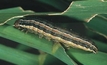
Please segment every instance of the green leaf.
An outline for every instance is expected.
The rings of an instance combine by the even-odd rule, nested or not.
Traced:
[[[45,0],[47,1],[43,0],[40,0],[38,1],[49,5],[61,11],[64,11],[69,5],[70,4],[66,1],[62,0]]]
[[[107,2],[104,2],[100,0],[99,1],[93,0],[95,1],[75,1],[71,3],[71,4],[66,11],[63,12],[64,15],[68,16],[72,17],[71,16],[76,18],[82,20],[89,22],[91,18],[92,19],[95,15],[96,17],[96,14],[100,14],[107,13],[107,7],[106,9],[107,3]]]
[[[99,52],[95,54],[91,53],[85,53],[80,50],[76,51],[78,50],[72,49],[68,52],[71,56],[72,55],[73,58],[76,58],[74,59],[84,65],[94,65],[92,64],[97,65],[106,65],[107,63],[107,57],[106,59],[107,55],[106,53]],[[72,52],[73,52],[73,53],[72,54]],[[80,54],[80,52],[81,52],[81,53]]]
[[[6,22],[7,24],[7,21],[13,18],[16,18],[17,16],[21,16],[24,15],[22,16],[29,14],[33,14],[35,12],[28,10],[30,11],[25,11],[20,7],[15,7],[17,8],[13,8],[0,10],[0,25],[1,25]]]
[[[18,50],[17,50],[13,48],[8,47],[1,44],[0,45],[0,59],[11,62],[12,63],[20,65],[33,65],[38,64],[38,56],[28,53]]]
[[[107,7],[107,2],[102,0],[92,0],[94,1],[90,0],[92,1],[73,1],[70,5],[65,11],[61,13],[57,13],[49,14],[50,15],[62,15],[70,17],[74,17],[74,18],[88,22],[98,14],[103,14],[107,13],[107,9],[106,5]]]
[[[95,16],[92,20],[91,19],[89,23],[85,23],[85,24],[88,28],[101,35],[107,38],[107,14],[102,14]]]

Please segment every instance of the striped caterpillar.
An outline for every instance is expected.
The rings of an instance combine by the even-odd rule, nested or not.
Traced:
[[[27,19],[22,18],[18,19],[14,24],[14,27],[22,30],[29,30],[27,31],[32,32],[36,34],[38,33],[42,38],[43,36],[49,39],[49,40],[53,40],[55,42],[61,43],[65,46],[68,47],[72,47],[81,49],[87,51],[95,53],[97,52],[97,48],[93,45],[93,42],[88,40],[88,39],[83,38],[73,33],[66,30],[64,30],[60,28],[50,25],[52,24],[45,23],[39,20]]]

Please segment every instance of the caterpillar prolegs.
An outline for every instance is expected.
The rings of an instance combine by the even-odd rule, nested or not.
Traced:
[[[27,19],[22,18],[18,19],[14,24],[14,27],[19,29],[30,30],[29,33],[31,30],[31,32],[40,34],[40,35],[49,38],[47,39],[55,40],[56,43],[56,41],[60,43],[61,43],[66,46],[69,47],[73,47],[81,49],[87,51],[95,53],[97,52],[97,48],[96,47],[93,43],[93,42],[88,40],[88,39],[83,38],[69,31],[56,27],[48,23],[45,23],[39,20]]]

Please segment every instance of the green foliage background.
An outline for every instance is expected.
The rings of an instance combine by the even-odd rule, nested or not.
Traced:
[[[0,24],[1,22],[0,31],[0,37],[4,38],[5,39],[4,41],[8,40],[8,39],[16,42],[17,46],[15,48],[8,45],[12,45],[9,42],[6,46],[4,42],[0,42],[0,59],[11,63],[13,64],[24,65],[51,65],[49,64],[57,65],[61,64],[62,65],[106,65],[107,63],[107,38],[106,40],[107,36],[107,1],[105,0],[98,0],[90,1],[92,0],[80,1],[73,1],[70,3],[70,0],[65,0],[67,1],[61,0],[49,0],[43,1],[45,0],[40,0],[40,2],[47,4],[54,7],[55,8],[61,10],[63,10],[65,11],[61,12],[45,12],[39,13],[41,12],[36,12],[29,10],[24,10],[20,7],[11,8],[7,9],[0,10]],[[72,48],[69,50],[64,51],[66,50],[59,44],[53,44],[53,42],[51,41],[49,41],[44,38],[40,39],[38,35],[35,35],[30,33],[26,33],[18,30],[13,27],[14,22],[18,19],[18,16],[26,16],[28,15],[32,15],[35,17],[42,17],[56,19],[55,21],[58,21],[58,23],[53,22],[57,25],[60,24],[61,27],[70,28],[68,27],[72,25],[70,24],[76,24],[81,23],[79,24],[84,24],[85,28],[85,35],[89,37],[94,41],[98,48],[98,52],[96,54],[73,48]],[[26,50],[32,49],[30,48],[33,48],[35,52],[35,53],[26,52]],[[37,54],[37,49],[39,50],[40,54]],[[73,20],[72,19],[72,18],[76,19],[75,21]],[[75,26],[78,28],[79,28],[79,26]],[[68,7],[67,10],[66,8],[67,7]],[[69,3],[67,3],[68,1]],[[78,20],[80,21],[77,21]]]

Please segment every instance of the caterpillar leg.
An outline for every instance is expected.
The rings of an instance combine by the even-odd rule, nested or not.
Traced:
[[[26,33],[30,30],[27,29],[20,29],[21,31]]]
[[[52,39],[49,37],[44,37],[49,41]]]
[[[39,38],[42,38],[43,36],[43,34],[39,34]]]
[[[66,49],[70,49],[70,46],[68,44],[64,44],[63,44],[65,48],[66,46]]]

